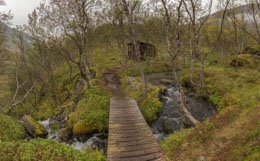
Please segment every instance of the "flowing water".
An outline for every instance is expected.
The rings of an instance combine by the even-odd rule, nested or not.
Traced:
[[[183,116],[179,109],[180,105],[179,92],[178,88],[174,87],[169,83],[162,82],[161,79],[167,79],[171,80],[171,73],[160,73],[158,74],[153,74],[148,76],[148,81],[154,85],[163,85],[167,88],[160,93],[160,99],[163,105],[160,113],[157,120],[150,126],[153,133],[155,137],[158,141],[166,139],[170,135],[176,131],[182,128],[187,128],[192,127],[182,120]],[[84,141],[79,141],[82,139],[72,138],[66,142],[62,142],[59,137],[60,130],[52,130],[50,126],[51,122],[50,118],[44,121],[40,121],[44,126],[48,132],[47,138],[69,145],[76,149],[81,150],[84,148],[90,148],[102,150],[106,152],[107,137],[101,134],[94,134],[89,137]],[[193,116],[193,117],[199,121],[203,121],[207,118],[212,116],[217,113],[217,109],[208,102],[204,100],[200,100],[194,97],[192,93],[190,93],[184,96],[186,102],[187,108]]]
[[[176,131],[180,130],[182,128],[188,128],[192,126],[183,120],[183,115],[181,111],[180,113],[180,108],[179,89],[169,83],[165,83],[165,81],[160,81],[162,78],[172,80],[171,73],[160,73],[158,74],[153,74],[148,76],[148,81],[154,85],[163,85],[167,88],[163,91],[162,90],[159,97],[162,103],[162,108],[157,120],[151,125],[151,129],[154,135],[158,141],[166,139],[170,135]],[[192,115],[196,119],[201,122],[217,113],[217,111],[215,107],[211,105],[208,101],[199,99],[194,97],[193,93],[188,93],[187,95],[183,95],[186,101],[186,106],[188,110]]]
[[[48,132],[48,134],[47,139],[51,139],[56,141],[62,143],[69,145],[76,149],[80,150],[90,148],[97,149],[105,151],[106,147],[105,148],[106,142],[106,138],[101,134],[94,134],[85,141],[80,141],[76,138],[74,138],[70,140],[67,142],[62,142],[59,137],[60,132],[59,128],[58,130],[52,130],[50,126],[50,122],[51,120],[50,118],[48,119],[43,121],[39,121],[39,123],[43,124],[46,129]]]

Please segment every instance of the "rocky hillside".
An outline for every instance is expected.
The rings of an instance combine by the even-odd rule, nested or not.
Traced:
[[[235,14],[237,18],[242,20],[244,19],[248,24],[252,23],[252,16],[253,8],[252,4],[247,4],[245,5],[241,5],[241,6],[230,9],[227,10],[227,16],[229,16],[235,13]],[[218,11],[214,13],[210,16],[210,19],[219,20],[221,20],[223,16],[223,10],[219,11]],[[256,12],[259,12],[259,10],[260,9],[256,8]]]
[[[0,25],[4,31],[6,35],[5,48],[6,48],[12,51],[17,51],[18,49],[18,47],[16,43],[14,43],[18,41],[18,39],[15,33],[15,30],[11,28],[11,27],[0,21]],[[26,43],[26,44],[31,45],[33,42],[33,38],[26,34],[21,32]]]

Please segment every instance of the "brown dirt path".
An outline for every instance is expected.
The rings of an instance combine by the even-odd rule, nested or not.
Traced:
[[[165,161],[166,160],[162,152],[160,147],[157,142],[144,118],[135,100],[127,98],[120,89],[121,84],[120,79],[117,73],[118,68],[114,68],[112,69],[108,69],[103,73],[103,77],[105,80],[106,87],[116,96],[110,100],[109,128],[109,130],[107,160],[112,161]]]

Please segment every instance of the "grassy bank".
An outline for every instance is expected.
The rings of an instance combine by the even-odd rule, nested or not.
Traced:
[[[189,129],[183,129],[175,133],[165,141],[161,142],[161,145],[168,158],[176,160],[196,160],[203,156],[208,160],[260,160],[260,147],[258,143],[260,135],[260,123],[259,119],[260,113],[260,108],[259,104],[260,100],[260,72],[259,74],[260,61],[255,59],[251,56],[247,55],[242,55],[238,57],[246,63],[237,69],[229,65],[218,65],[214,66],[207,64],[205,72],[206,89],[202,91],[199,87],[195,87],[190,84],[189,73],[189,69],[187,69],[182,72],[181,79],[182,84],[194,91],[197,97],[203,97],[207,96],[209,100],[217,106],[219,113],[217,116],[209,119],[195,128]],[[195,68],[194,81],[198,81],[199,77],[199,68]]]
[[[82,153],[80,151],[76,150],[71,147],[67,145],[58,143],[52,140],[38,139],[33,139],[35,140],[28,141],[8,142],[4,142],[0,143],[0,160],[3,161],[17,160],[24,161],[50,161],[54,160],[59,161],[70,161],[74,160],[81,161],[104,161],[106,160],[103,154],[100,152],[89,149]]]

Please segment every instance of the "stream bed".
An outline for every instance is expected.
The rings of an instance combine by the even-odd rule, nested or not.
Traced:
[[[148,82],[154,85],[162,85],[166,87],[166,89],[160,93],[159,97],[163,105],[160,113],[157,120],[150,126],[153,133],[157,141],[165,140],[169,135],[182,128],[190,128],[192,125],[186,122],[182,119],[183,115],[180,111],[179,89],[170,83],[170,81],[164,81],[167,80],[172,80],[172,73],[159,73],[155,74],[148,75]],[[192,92],[184,95],[186,102],[186,106],[188,110],[192,115],[196,119],[201,122],[208,118],[217,114],[217,109],[211,104],[207,101],[196,98]]]
[[[92,134],[85,140],[87,141],[81,141],[75,137],[65,142],[63,140],[62,142],[59,136],[60,132],[60,130],[59,129],[55,130],[52,130],[50,126],[51,118],[48,119],[43,121],[39,121],[39,123],[43,124],[45,128],[48,132],[46,139],[51,139],[56,141],[62,143],[72,146],[75,150],[76,149],[80,150],[89,148],[101,150],[106,151],[107,137],[101,134],[97,133]]]
[[[165,80],[172,80],[172,73],[158,73],[156,74],[152,74],[148,75],[148,82],[154,85],[162,85],[166,87],[166,89],[160,92],[159,97],[162,103],[162,107],[161,111],[158,115],[158,119],[151,124],[150,127],[157,141],[165,140],[170,135],[176,131],[182,128],[189,128],[192,126],[183,120],[183,115],[180,111],[180,104],[179,93],[178,88],[174,87],[170,82]],[[64,141],[59,137],[60,133],[60,129],[52,130],[51,125],[52,120],[50,117],[48,120],[40,121],[39,122],[44,125],[48,133],[47,139],[52,139],[58,142],[66,144],[71,146],[76,149],[80,150],[88,148],[98,149],[99,150],[103,150],[106,154],[107,146],[107,140],[108,136],[106,133],[105,135],[97,133],[92,134],[88,136],[84,139],[81,139],[76,137],[72,137],[68,140]],[[207,101],[198,99],[191,93],[189,93],[184,96],[187,108],[194,118],[201,122],[210,117],[215,115],[217,112],[216,108]]]

